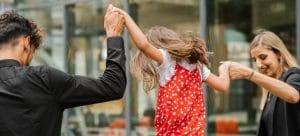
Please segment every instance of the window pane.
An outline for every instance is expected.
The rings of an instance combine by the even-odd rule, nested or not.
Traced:
[[[65,49],[63,35],[63,30],[62,26],[63,22],[63,15],[61,14],[63,10],[62,7],[54,7],[52,8],[47,8],[42,10],[40,9],[36,9],[23,11],[19,11],[20,14],[26,17],[31,19],[38,24],[41,28],[43,32],[44,36],[44,40],[42,45],[40,49],[37,50],[37,53],[33,60],[32,65],[49,65],[57,68],[61,70],[64,70],[65,60]]]

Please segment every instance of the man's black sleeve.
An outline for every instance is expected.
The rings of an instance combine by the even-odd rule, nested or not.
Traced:
[[[101,77],[97,79],[89,78],[87,77],[70,75],[60,71],[53,68],[48,68],[49,76],[50,86],[55,95],[55,99],[62,108],[67,108],[84,105],[102,102],[119,99],[123,97],[126,86],[125,60],[125,56],[124,43],[122,37],[111,37],[107,39],[107,56],[106,69]]]

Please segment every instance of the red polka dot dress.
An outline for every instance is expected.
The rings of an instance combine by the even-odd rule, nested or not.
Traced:
[[[200,69],[196,67],[195,69],[191,71],[185,68],[178,64],[176,64],[174,73],[169,81],[163,86],[160,85],[157,99],[157,103],[155,117],[156,115],[155,121],[156,135],[159,136],[204,136],[205,124],[206,120],[205,119],[204,94],[203,92],[201,75]]]

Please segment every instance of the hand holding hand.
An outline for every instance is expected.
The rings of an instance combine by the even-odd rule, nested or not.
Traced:
[[[229,70],[231,80],[242,79],[246,79],[250,76],[253,71],[253,70],[245,66],[244,66],[239,63],[235,62],[231,62],[231,64]]]
[[[230,71],[229,70],[230,64],[231,66],[231,61],[227,61],[223,62],[219,62],[223,64],[219,66],[219,72],[220,74],[226,72]]]
[[[130,17],[128,14],[128,13],[121,9],[113,6],[114,7],[110,10],[113,12],[116,12],[124,16],[124,18]],[[126,19],[125,18],[125,20],[126,20]]]
[[[122,15],[117,12],[113,12],[113,8],[115,8],[111,5],[109,5],[107,9],[106,14],[104,20],[104,27],[106,31],[107,35],[107,37],[118,36],[120,36],[123,30],[125,25],[125,21],[123,15]]]

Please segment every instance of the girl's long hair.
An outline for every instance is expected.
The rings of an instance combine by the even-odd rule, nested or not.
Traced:
[[[208,53],[206,50],[206,45],[204,41],[194,35],[190,34],[186,35],[177,33],[165,27],[157,26],[151,28],[146,35],[148,41],[154,46],[159,49],[163,49],[169,52],[171,58],[178,62],[182,61],[186,61],[191,64],[201,63],[207,65],[209,65],[207,57]],[[138,50],[136,54],[131,61],[130,69],[132,74],[139,80],[143,81],[145,91],[147,92],[153,89],[158,85],[159,75],[158,71],[158,67],[152,59],[148,57],[142,52]]]

